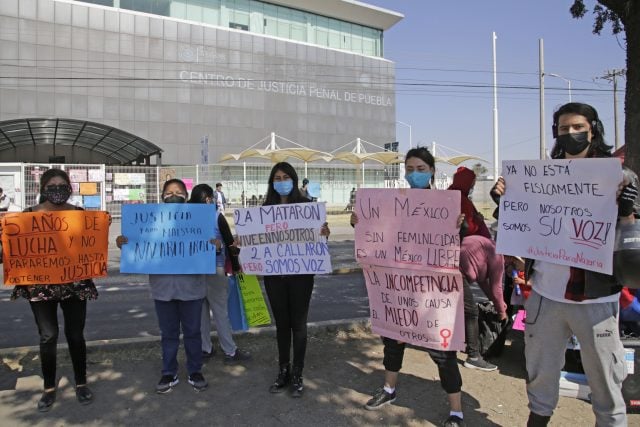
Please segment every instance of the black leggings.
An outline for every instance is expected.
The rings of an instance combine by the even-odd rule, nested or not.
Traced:
[[[299,275],[295,276],[264,276],[264,282],[266,291],[276,323],[279,360],[281,365],[290,363],[290,352],[292,337],[293,335],[293,366],[300,369],[304,368],[304,362],[307,340],[307,319],[309,306],[314,284],[314,275]]]
[[[58,333],[59,333],[57,311],[58,303],[61,307],[64,319],[64,330],[73,366],[76,386],[86,384],[86,346],[83,334],[86,316],[86,300],[70,299],[61,301],[31,301],[30,305],[40,334],[40,349],[41,367],[44,379],[44,388],[48,389],[56,387],[56,365]]]
[[[442,388],[449,394],[460,392],[462,385],[462,380],[458,365],[455,351],[444,351],[429,349],[425,349],[438,368]],[[387,371],[395,372],[399,372],[402,366],[405,347],[405,343],[400,343],[393,339],[382,337],[384,348],[384,356],[383,363]]]

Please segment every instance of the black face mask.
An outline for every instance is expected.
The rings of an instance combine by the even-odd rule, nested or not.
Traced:
[[[590,145],[590,141],[588,139],[588,132],[580,132],[578,133],[570,133],[559,135],[556,139],[557,142],[563,150],[567,153],[571,155],[576,155],[580,153],[586,149]]]
[[[185,197],[177,195],[171,195],[169,196],[168,196],[163,199],[164,203],[184,203],[186,199],[185,198]]]
[[[47,200],[53,204],[57,205],[61,205],[67,202],[71,195],[72,191],[71,186],[63,184],[61,185],[50,185],[46,187],[42,193],[42,196]]]

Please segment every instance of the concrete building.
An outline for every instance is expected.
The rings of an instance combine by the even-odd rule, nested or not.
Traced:
[[[191,165],[216,162],[224,153],[237,153],[274,133],[312,149],[331,151],[358,137],[381,146],[395,140],[395,65],[384,57],[384,32],[403,18],[401,14],[353,0],[105,0],[81,1],[57,0],[1,0],[0,5],[0,162],[131,164],[135,162],[147,164]]]

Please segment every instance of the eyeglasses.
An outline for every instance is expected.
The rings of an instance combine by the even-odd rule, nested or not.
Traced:
[[[47,185],[45,188],[45,190],[50,192],[59,191],[69,190],[71,188],[69,185],[65,184],[60,184],[56,185]]]

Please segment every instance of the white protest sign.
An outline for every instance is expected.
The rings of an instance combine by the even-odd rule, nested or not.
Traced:
[[[617,215],[616,194],[617,186],[622,180],[621,160],[614,158],[591,159],[516,161],[503,161],[502,173],[506,184],[506,190],[500,201],[500,215],[496,250],[500,253],[531,258],[608,274],[612,274],[613,250]]]
[[[241,248],[239,259],[243,272],[249,274],[264,275],[329,274],[332,270],[331,261],[326,238],[319,235],[320,229],[326,221],[326,207],[324,203],[299,203],[295,204],[284,204],[234,210],[234,221]]]
[[[457,270],[459,266],[460,246],[459,230],[456,226],[461,210],[460,192],[444,190],[402,189],[361,189],[357,191],[354,211],[358,217],[358,223],[355,231],[356,237],[356,260],[362,264],[423,270],[429,268],[439,268]]]
[[[465,350],[464,321],[463,279],[460,272],[419,271],[400,268],[390,268],[367,265],[363,265],[363,269],[371,312],[371,324],[373,332],[383,336],[423,347],[441,350]]]

